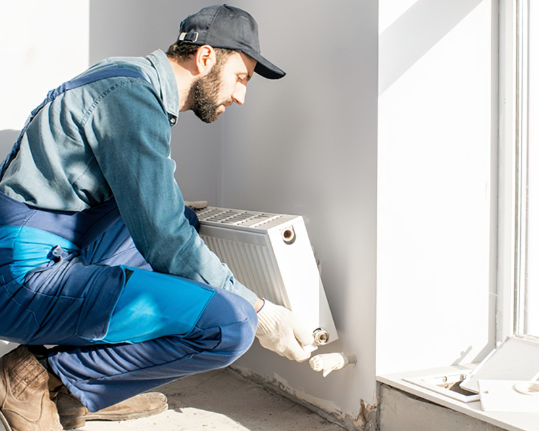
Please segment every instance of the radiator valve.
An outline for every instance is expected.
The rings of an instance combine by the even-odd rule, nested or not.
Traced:
[[[289,226],[282,230],[281,235],[284,242],[288,245],[289,245],[293,244],[296,240],[296,234],[293,226]]]
[[[318,346],[327,344],[329,342],[329,338],[330,338],[329,334],[326,329],[320,328],[318,328],[313,331],[314,343],[314,345]]]
[[[356,364],[357,362],[355,355],[347,356],[343,353],[329,353],[327,354],[321,354],[314,356],[309,360],[309,364],[311,368],[315,371],[323,373],[323,377],[325,377],[335,370],[339,370],[343,368],[349,364]]]

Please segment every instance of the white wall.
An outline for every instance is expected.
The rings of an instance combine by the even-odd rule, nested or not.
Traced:
[[[45,3],[40,0],[25,0],[18,2],[4,1],[0,3],[0,56],[2,63],[0,70],[0,93],[2,97],[0,104],[0,161],[5,158],[18,137],[30,113],[46,96],[47,92],[88,67],[89,15],[88,0],[73,2],[69,0],[51,0]],[[0,340],[0,355],[5,354],[15,346]]]
[[[489,0],[381,0],[380,5],[380,57],[378,212],[377,374],[478,361],[494,347],[495,283],[494,256],[495,220],[490,217],[496,202],[495,175],[496,117],[496,2]]]
[[[2,99],[0,106],[0,158],[4,158],[15,141],[29,114],[45,97],[48,91],[88,67],[89,37],[89,0],[80,0],[76,2],[68,0],[52,0],[45,2],[38,0],[23,0],[18,2],[6,1],[0,2],[0,56],[2,63],[0,70],[0,92]]]

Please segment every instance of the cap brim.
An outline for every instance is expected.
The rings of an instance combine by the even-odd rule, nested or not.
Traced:
[[[268,79],[279,79],[285,76],[287,74],[282,70],[257,53],[249,53],[245,53],[250,56],[257,61],[254,71],[260,75]]]

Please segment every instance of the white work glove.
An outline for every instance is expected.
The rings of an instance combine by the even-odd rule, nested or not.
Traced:
[[[272,351],[291,360],[302,362],[308,359],[316,348],[313,344],[314,340],[312,332],[303,326],[292,312],[286,308],[282,306],[274,304],[267,300],[264,300],[264,304],[258,313],[258,323],[256,335],[260,343],[263,347]]]

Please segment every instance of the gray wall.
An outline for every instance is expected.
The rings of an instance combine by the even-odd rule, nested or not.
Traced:
[[[380,392],[380,431],[407,431],[430,430],[435,429],[441,431],[502,431],[503,429],[493,425],[444,407],[425,401],[419,399],[386,385],[381,385]]]
[[[357,416],[361,397],[368,403],[373,403],[375,388],[375,327],[376,180],[377,52],[377,1],[313,0],[264,2],[266,1],[229,1],[251,12],[259,24],[262,53],[289,73],[281,81],[268,81],[256,76],[248,85],[246,105],[232,108],[215,125],[207,126],[190,114],[182,114],[174,131],[173,156],[178,163],[177,179],[187,199],[207,199],[214,205],[303,215],[323,271],[323,280],[341,339],[320,351],[342,350],[358,356],[359,364],[324,378],[310,369],[307,363],[296,364],[263,350],[256,344],[238,365],[253,370],[312,403],[335,413]],[[120,0],[91,0],[90,62],[112,55],[144,55],[156,48],[166,49],[176,36],[180,19],[212,2]]]
[[[226,146],[223,152],[223,201],[227,206],[304,215],[316,255],[321,260],[323,281],[341,339],[321,350],[325,352],[336,350],[356,354],[360,363],[324,378],[312,372],[306,364],[293,364],[284,359],[275,359],[256,347],[238,363],[294,388],[327,409],[357,415],[360,398],[372,404],[374,394],[375,316],[376,194],[377,176],[377,1],[287,1],[270,2],[239,2],[259,20],[262,50],[288,73],[281,82],[253,81],[245,106],[232,112],[225,126]]]
[[[176,40],[180,21],[186,16],[214,3],[210,1],[197,1],[196,6],[190,1],[148,0],[92,0],[90,4],[90,63],[92,64],[108,57],[119,56],[144,56],[157,49],[165,51]],[[181,115],[178,123],[173,130],[172,158],[177,162],[176,176],[185,198],[189,200],[207,200],[214,205],[222,204],[220,199],[222,135],[223,123],[219,122],[209,125],[203,123],[189,112]]]

